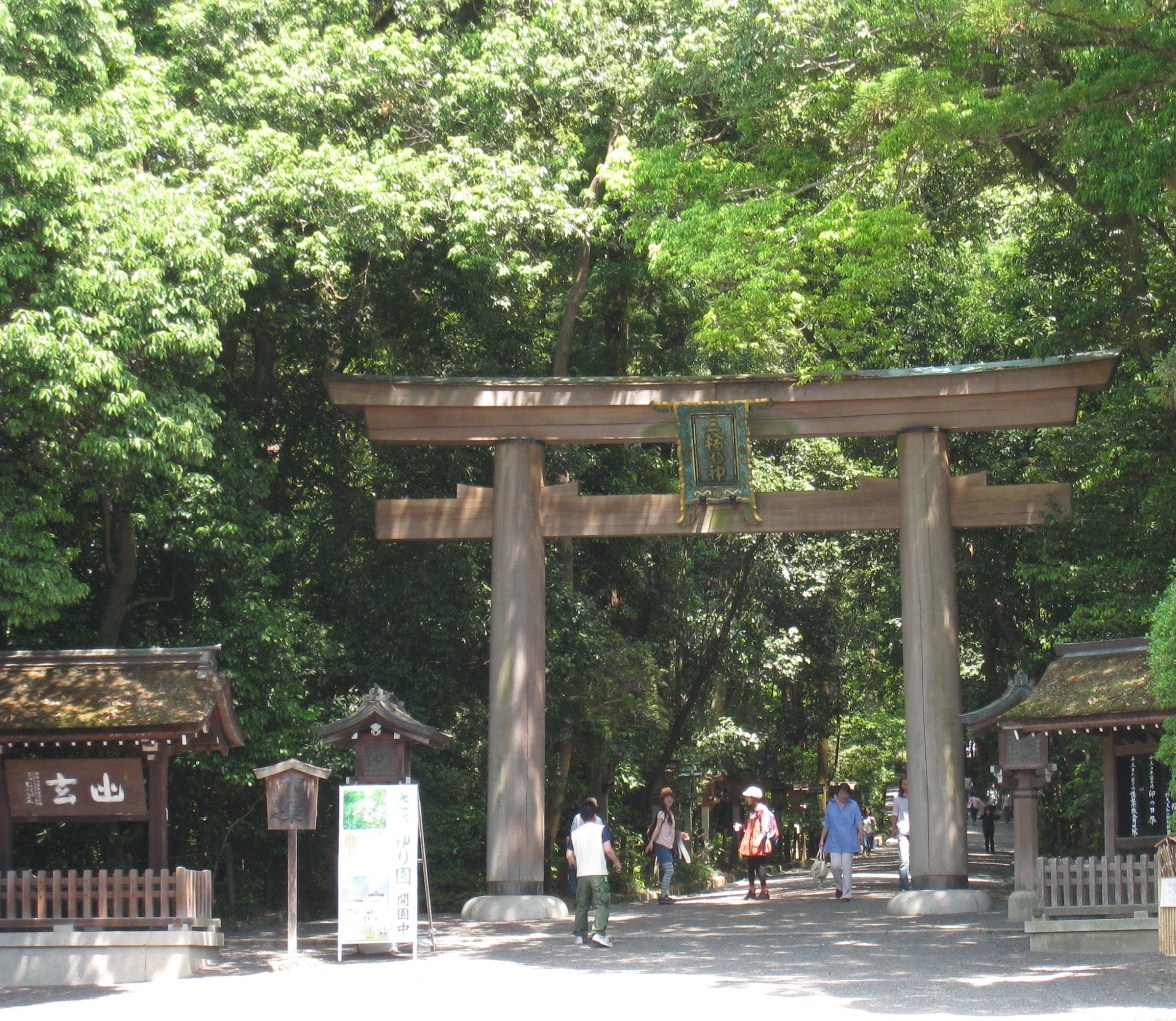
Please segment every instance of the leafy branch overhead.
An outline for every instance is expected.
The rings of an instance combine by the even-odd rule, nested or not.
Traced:
[[[965,709],[990,701],[1017,668],[1040,671],[1054,642],[1154,633],[1158,684],[1171,682],[1163,637],[1173,618],[1171,565],[1176,557],[1176,244],[1173,240],[1175,13],[1158,0],[636,0],[394,0],[15,1],[0,5],[0,636],[7,647],[221,644],[250,740],[240,761],[182,766],[175,794],[199,818],[181,839],[199,856],[203,831],[223,834],[211,854],[244,901],[264,889],[266,846],[249,767],[297,754],[315,762],[314,729],[378,682],[420,718],[459,735],[453,747],[419,763],[453,832],[480,832],[485,734],[489,547],[482,543],[382,544],[373,539],[372,500],[492,484],[491,456],[482,448],[378,448],[325,398],[325,373],[495,377],[847,372],[1121,349],[1125,355],[1111,391],[1085,400],[1075,429],[951,438],[953,469],[1007,482],[1071,482],[1074,519],[1035,531],[962,533],[958,540]],[[617,823],[644,812],[643,789],[670,765],[807,780],[840,768],[882,787],[902,753],[901,645],[894,537],[788,535],[723,542],[606,540],[561,545],[549,566],[549,830],[584,789],[607,787]],[[756,444],[758,489],[849,489],[858,475],[894,475],[892,445],[861,440]],[[585,494],[674,492],[679,472],[669,447],[549,448],[547,482],[577,481]],[[452,897],[480,871],[478,846],[453,847]]]

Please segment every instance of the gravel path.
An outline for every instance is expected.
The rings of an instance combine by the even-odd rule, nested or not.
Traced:
[[[32,1021],[83,1016],[89,1021],[235,1019],[260,1008],[277,1021],[404,1010],[428,1018],[547,1018],[558,1015],[577,994],[601,998],[605,1012],[644,1017],[660,1008],[689,1017],[738,1017],[748,1010],[795,1011],[798,1019],[969,1018],[1176,1021],[1176,958],[1148,955],[1031,954],[1021,926],[1007,922],[1002,904],[1012,870],[1008,849],[985,855],[978,833],[969,833],[972,883],[993,893],[1001,909],[982,915],[912,919],[889,916],[884,909],[896,886],[894,849],[884,848],[856,868],[853,902],[838,902],[827,884],[818,889],[803,872],[772,878],[770,901],[742,901],[743,886],[681,899],[673,906],[615,903],[610,931],[616,945],[612,951],[572,946],[569,921],[475,925],[447,915],[436,919],[437,950],[411,958],[346,954],[338,964],[333,922],[302,925],[297,965],[284,963],[285,928],[229,934],[218,966],[192,979],[104,988],[0,990],[0,1021]],[[1000,832],[998,839],[1007,848],[1012,833]]]

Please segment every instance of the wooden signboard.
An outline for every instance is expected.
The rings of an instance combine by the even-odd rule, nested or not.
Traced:
[[[272,830],[311,830],[316,828],[319,777],[293,769],[267,778],[267,814],[268,828]]]
[[[999,733],[999,759],[1003,770],[1037,770],[1044,769],[1048,762],[1049,747],[1048,736],[1045,732],[1027,732],[1019,735],[1002,728]]]
[[[340,837],[338,863],[338,957],[341,961],[343,945],[411,945],[414,958],[417,953],[418,917],[418,878],[420,818],[418,789],[415,784],[393,785],[356,785],[340,787]]]
[[[1116,757],[1115,793],[1117,804],[1117,838],[1160,837],[1168,832],[1170,823],[1176,818],[1176,804],[1169,791],[1171,772],[1165,764],[1157,760],[1154,754],[1129,754]]]
[[[146,820],[148,816],[143,768],[140,760],[127,758],[65,759],[6,760],[5,770],[11,815],[14,820],[98,821]]]
[[[748,426],[748,405],[762,401],[737,401],[673,404],[678,420],[679,437],[678,448],[681,477],[681,512],[678,524],[693,523],[698,507],[709,501],[724,501],[742,505],[748,510],[748,521],[759,522],[760,518],[756,509],[756,497],[751,488],[750,445]]]

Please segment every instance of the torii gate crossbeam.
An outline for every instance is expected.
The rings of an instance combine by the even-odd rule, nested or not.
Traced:
[[[911,843],[913,883],[920,891],[960,891],[967,886],[966,835],[962,819],[963,767],[955,566],[952,554],[953,528],[1034,525],[1069,513],[1068,485],[988,486],[984,475],[951,477],[948,465],[949,432],[1069,425],[1076,419],[1078,394],[1109,386],[1119,355],[1113,351],[1059,358],[925,369],[864,372],[802,384],[790,377],[719,377],[687,380],[597,379],[450,380],[339,376],[327,380],[333,402],[364,412],[373,443],[493,444],[494,490],[460,486],[456,499],[378,501],[377,536],[387,539],[492,539],[490,724],[489,728],[487,889],[498,906],[471,913],[485,919],[542,917],[543,864],[544,542],[549,538],[777,531],[899,530],[909,791],[915,825]],[[764,400],[748,409],[751,438],[894,434],[898,448],[898,479],[860,479],[854,491],[757,494],[762,523],[750,525],[735,508],[709,505],[692,526],[679,526],[677,495],[580,496],[575,485],[543,486],[543,446],[562,443],[667,443],[676,441],[674,420],[656,407],[673,402]]]

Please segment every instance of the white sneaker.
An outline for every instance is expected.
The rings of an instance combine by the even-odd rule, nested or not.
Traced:
[[[601,932],[596,932],[591,935],[590,942],[595,946],[612,949],[614,944],[605,933]]]
[[[585,937],[582,935],[574,935],[573,940],[573,945],[578,946],[585,946],[586,944]]]

